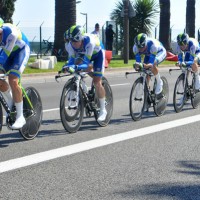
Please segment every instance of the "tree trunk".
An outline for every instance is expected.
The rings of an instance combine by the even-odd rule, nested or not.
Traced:
[[[167,49],[165,50],[170,50],[171,48],[170,39],[171,41],[170,34],[170,0],[159,0],[160,6],[160,19],[159,36],[159,40],[162,42],[163,46]]]
[[[64,32],[73,25],[77,24],[76,23],[76,0],[55,0],[55,31],[54,44],[54,48],[59,49],[64,49]]]
[[[195,38],[195,0],[187,0],[186,13],[186,33],[191,37]]]

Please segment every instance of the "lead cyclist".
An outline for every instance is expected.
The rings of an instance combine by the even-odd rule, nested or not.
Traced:
[[[23,127],[26,121],[23,115],[23,103],[22,92],[20,87],[18,83],[28,61],[30,54],[30,50],[29,43],[27,38],[19,29],[19,28],[12,24],[8,23],[4,23],[4,22],[0,17],[0,41],[1,45],[0,58],[0,74],[8,73],[8,84],[6,81],[0,80],[0,90],[3,94],[8,105],[11,110],[14,105],[16,108],[16,120],[12,127],[10,128],[15,129],[19,129]]]

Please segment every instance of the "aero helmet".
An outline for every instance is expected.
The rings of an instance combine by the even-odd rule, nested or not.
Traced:
[[[75,25],[71,27],[66,31],[66,35],[65,38],[70,40],[74,42],[77,42],[82,40],[83,38],[83,33],[84,33],[81,27],[82,26],[77,26]]]
[[[184,33],[183,34],[179,34],[177,37],[177,41],[178,45],[181,45],[179,46],[184,45],[188,44],[189,37],[188,34]]]
[[[143,33],[141,33],[137,35],[134,40],[135,45],[139,48],[142,48],[146,46],[146,41],[147,35]]]

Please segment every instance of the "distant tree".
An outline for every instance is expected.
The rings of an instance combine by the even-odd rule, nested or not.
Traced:
[[[6,22],[13,23],[12,17],[15,10],[15,6],[14,4],[16,0],[0,0],[0,17]]]
[[[134,38],[137,34],[141,33],[145,33],[148,35],[150,35],[152,27],[156,24],[154,20],[159,12],[159,5],[158,5],[156,0],[136,0],[134,3],[130,2],[135,10],[136,14],[136,16],[132,18],[129,19],[129,40],[130,48],[129,50],[130,54],[130,58],[133,58],[132,49],[132,47],[134,43]],[[116,3],[116,8],[112,11],[111,15],[111,19],[115,21],[118,26],[119,24],[119,35],[121,48],[123,48],[123,18],[121,17],[121,13],[123,8],[123,4],[122,1],[118,1],[120,2]]]
[[[195,37],[195,2],[196,4],[195,0],[187,0],[186,11],[186,33],[191,37]]]
[[[65,31],[71,26],[75,24],[76,24],[76,0],[55,0],[55,31],[54,44],[54,48],[59,49],[63,49],[64,47],[64,43],[63,36]]]
[[[159,0],[160,4],[160,20],[159,35],[159,39],[162,43],[164,47],[168,50],[172,49],[171,48],[170,39],[170,0]]]

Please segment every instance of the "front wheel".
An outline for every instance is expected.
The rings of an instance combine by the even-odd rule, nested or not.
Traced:
[[[2,131],[3,121],[3,115],[2,106],[0,102],[0,133]]]
[[[97,107],[97,108],[94,114],[96,121],[99,125],[99,126],[103,127],[107,126],[110,121],[111,118],[113,113],[113,95],[112,90],[107,79],[104,76],[102,79],[102,84],[105,90],[105,106],[107,113],[106,119],[103,121],[99,121],[97,120],[98,118],[100,107],[99,99],[96,94],[95,97],[95,103]]]
[[[144,90],[143,81],[143,77],[139,77],[133,84],[131,91],[129,100],[129,104],[130,114],[133,120],[137,121],[141,119],[144,109],[145,105],[144,107],[147,97],[147,92],[144,92],[147,91],[145,87],[145,90]]]
[[[168,82],[166,78],[162,76],[161,79],[163,82],[163,89],[161,93],[162,94],[155,95],[155,100],[153,108],[154,106],[154,113],[158,116],[162,116],[164,113],[166,109],[168,101],[169,95],[169,89]],[[155,83],[156,85],[156,81],[155,79]],[[155,90],[154,91],[155,93]]]
[[[26,120],[26,124],[19,130],[20,133],[25,139],[30,140],[36,137],[39,131],[40,126],[42,121],[43,111],[41,98],[38,92],[35,88],[31,87],[27,87],[25,90],[26,93],[32,105],[32,109],[26,97],[24,95],[23,98],[23,114]]]
[[[60,103],[60,115],[62,123],[66,131],[67,131],[70,133],[72,133],[77,132],[81,125],[83,120],[84,110],[84,101],[80,90],[77,98],[77,88],[76,83],[72,82],[73,81],[68,81],[65,85],[62,92]]]
[[[175,84],[173,99],[173,102],[174,108],[177,113],[181,112],[186,101],[186,95],[184,83],[185,78],[185,74],[183,72],[177,79],[176,83]]]

